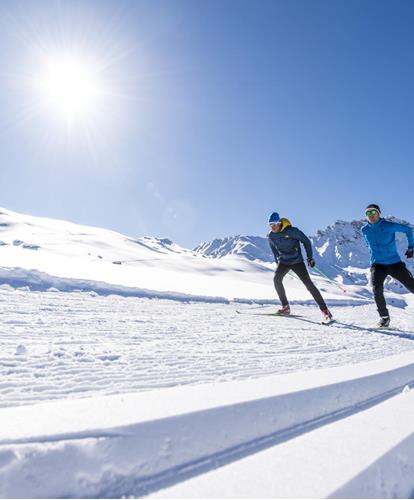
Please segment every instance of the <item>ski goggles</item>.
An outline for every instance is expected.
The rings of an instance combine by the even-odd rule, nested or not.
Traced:
[[[372,215],[376,215],[379,214],[378,210],[376,209],[365,210],[365,215],[368,217]]]

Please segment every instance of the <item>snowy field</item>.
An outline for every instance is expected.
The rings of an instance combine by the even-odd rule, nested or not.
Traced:
[[[414,446],[412,428],[414,411],[414,351],[414,311],[392,308],[394,329],[378,333],[368,330],[377,317],[372,305],[332,307],[338,322],[330,326],[320,325],[320,314],[315,306],[297,305],[293,308],[302,318],[279,318],[255,315],[275,309],[271,306],[255,308],[246,305],[177,301],[114,296],[100,296],[95,293],[37,292],[13,290],[3,285],[0,291],[1,330],[0,498],[108,498],[152,496],[166,498],[303,497],[409,497],[414,491]]]
[[[247,305],[195,303],[113,296],[104,297],[91,293],[7,291],[3,289],[0,293],[0,377],[0,405],[4,407],[70,397],[82,397],[148,390],[179,385],[238,380],[292,372],[360,363],[414,349],[414,333],[405,333],[414,322],[414,313],[395,309],[394,326],[404,330],[376,333],[363,330],[376,322],[376,313],[373,305],[332,308],[339,323],[328,327],[319,325],[321,316],[316,306],[293,306],[302,319],[236,314],[236,309],[246,312],[264,312],[274,310],[271,306],[252,310]]]
[[[276,309],[272,264],[238,255],[210,258],[160,238],[131,238],[111,231],[22,215],[0,208],[0,498],[112,498],[149,496],[178,498],[414,497],[414,296],[387,290],[393,328],[381,332],[370,329],[379,320],[368,285],[346,285],[346,290],[317,273],[311,275],[325,297],[337,321],[328,327],[320,324],[321,314],[296,277],[287,275],[285,282],[293,312],[301,317],[280,318],[262,315]]]

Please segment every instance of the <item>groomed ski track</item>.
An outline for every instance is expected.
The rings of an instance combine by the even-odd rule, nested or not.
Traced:
[[[380,361],[376,361],[356,366],[351,379],[344,367],[238,382],[172,388],[146,393],[69,401],[5,409],[0,414],[0,454],[2,469],[0,490],[2,497],[50,497],[103,497],[144,496],[160,490],[160,496],[204,497],[241,496],[240,481],[236,481],[232,469],[242,467],[245,460],[259,460],[261,453],[270,453],[277,462],[279,446],[291,442],[306,456],[310,449],[299,445],[312,439],[312,432],[318,432],[324,442],[324,428],[327,432],[324,448],[326,463],[320,463],[320,474],[325,475],[325,465],[335,470],[334,478],[348,479],[345,484],[329,481],[318,488],[311,481],[307,486],[302,481],[299,490],[292,480],[276,467],[272,469],[275,476],[266,477],[269,489],[265,496],[285,496],[289,491],[337,496],[336,491],[351,496],[353,477],[349,477],[349,455],[346,442],[329,439],[329,434],[335,426],[353,426],[345,423],[362,417],[371,445],[368,453],[363,435],[352,442],[352,455],[362,454],[366,460],[388,462],[381,470],[382,478],[378,491],[375,481],[364,490],[378,496],[389,484],[394,485],[396,463],[409,471],[414,463],[412,424],[414,413],[414,392],[407,389],[414,384],[414,365],[412,353],[406,353]],[[376,425],[375,418],[368,418],[369,412],[387,411],[385,404],[393,401],[393,419],[389,423],[389,429]],[[263,485],[255,491],[258,479],[254,477],[244,478],[246,496],[263,496]],[[392,492],[409,495],[414,486],[412,474]],[[228,474],[238,486],[234,491],[227,480],[224,492],[218,486],[222,481],[214,481],[215,474]],[[356,471],[356,475],[369,475],[368,463],[361,462],[368,467]],[[405,455],[392,453],[394,447],[407,449]],[[295,453],[284,457],[297,462],[299,456]],[[50,480],[51,468],[56,470],[56,481]],[[161,491],[172,485],[178,485],[170,491]],[[398,421],[398,430],[390,433]],[[64,473],[65,481],[58,479]],[[282,446],[281,453],[287,455]]]
[[[334,313],[340,323],[328,327],[318,324],[321,315],[314,306],[296,305],[295,310],[307,320],[236,315],[241,304],[194,303],[166,300],[153,300],[79,293],[13,291],[4,289],[0,293],[3,306],[0,368],[2,372],[0,423],[0,496],[6,498],[111,498],[148,496],[173,497],[270,497],[411,496],[414,489],[413,423],[414,341],[408,328],[413,322],[413,312],[392,308],[395,331],[371,332],[366,329],[377,319],[373,304],[334,307]]]

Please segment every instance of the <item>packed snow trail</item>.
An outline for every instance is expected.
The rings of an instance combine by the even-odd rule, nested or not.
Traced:
[[[414,334],[410,333],[414,324],[414,310],[392,309],[393,325],[401,331],[369,332],[366,328],[376,323],[377,317],[374,305],[332,308],[339,323],[327,327],[319,324],[321,312],[314,306],[294,306],[294,311],[305,318],[280,318],[237,315],[235,310],[249,307],[238,304],[191,303],[110,296],[104,297],[91,293],[34,292],[0,289],[0,403],[2,407],[37,403],[50,400],[136,392],[180,385],[250,379],[271,375],[360,363],[414,349]]]
[[[361,364],[265,377],[259,379],[176,387],[116,396],[87,398],[0,409],[0,496],[7,498],[112,498],[138,497],[176,485],[161,493],[163,498],[173,496],[185,497],[266,496],[322,496],[337,491],[370,491],[390,491],[389,497],[403,496],[414,489],[412,440],[413,392],[408,389],[414,386],[414,359],[412,351]],[[377,469],[369,470],[374,463],[378,463],[381,481],[376,481]],[[212,479],[207,486],[199,488],[205,481],[203,473]],[[323,478],[327,470],[330,476],[324,480],[314,481],[315,476]],[[241,475],[230,472],[244,469]]]
[[[410,390],[348,417],[331,422],[289,439],[281,440],[275,445],[219,467],[207,469],[203,474],[185,477],[183,481],[152,494],[149,498],[413,498],[414,490],[414,434],[411,429],[414,416],[414,391]]]

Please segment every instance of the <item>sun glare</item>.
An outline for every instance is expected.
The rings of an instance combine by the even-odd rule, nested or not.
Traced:
[[[47,106],[63,112],[71,121],[77,118],[83,118],[93,112],[101,93],[101,89],[94,70],[93,66],[85,61],[67,57],[53,58],[47,62],[40,77],[39,77],[37,86],[40,91]]]

